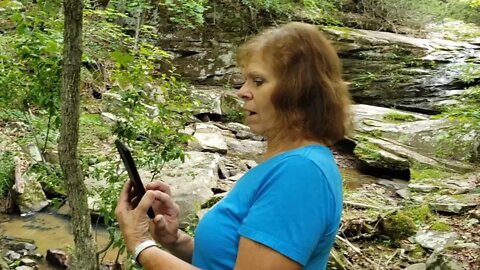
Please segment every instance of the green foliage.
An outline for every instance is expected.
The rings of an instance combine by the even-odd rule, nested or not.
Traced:
[[[354,153],[356,156],[366,160],[375,161],[381,161],[383,156],[379,153],[380,149],[374,144],[365,139],[361,138],[354,150]]]
[[[250,12],[255,18],[261,14],[276,15],[282,17],[286,17],[291,20],[300,17],[314,22],[332,25],[341,25],[336,15],[338,14],[339,1],[335,0],[303,0],[299,1],[279,0],[242,0],[241,3],[249,8]]]
[[[0,156],[0,197],[3,198],[7,195],[9,190],[12,186],[14,181],[14,171],[15,167],[14,160],[12,153],[8,152],[6,152],[1,155]]]
[[[469,2],[470,7],[475,8],[480,7],[480,0],[470,0],[470,4]]]
[[[478,0],[468,1],[453,1],[431,0],[385,0],[381,1],[375,0],[361,0],[357,1],[343,0],[344,10],[356,12],[363,14],[367,18],[376,20],[383,23],[380,29],[397,30],[397,26],[401,25],[416,28],[421,28],[427,24],[433,22],[439,22],[447,18],[451,18],[473,22],[480,23],[480,17],[475,5]]]
[[[412,207],[408,207],[403,211],[406,213],[418,224],[420,225],[425,224],[428,220],[433,218],[432,214],[428,205],[429,204],[421,204],[423,205]]]
[[[383,225],[384,229],[384,233],[388,236],[394,241],[396,241],[407,237],[415,233],[417,228],[413,220],[408,214],[403,211],[397,211],[397,212],[384,218]]]
[[[457,147],[467,147],[471,144],[475,148],[475,142],[477,142],[476,149],[474,149],[464,157],[464,160],[472,162],[478,161],[480,158],[480,145],[478,145],[480,130],[480,112],[478,109],[480,106],[480,87],[477,86],[466,89],[459,99],[459,103],[454,106],[447,107],[445,112],[440,116],[446,117],[458,123],[447,130],[447,136],[445,136],[444,140],[453,140]]]
[[[106,141],[112,134],[110,127],[103,122],[99,114],[89,114],[85,113],[80,116],[79,122],[80,120],[80,127],[79,134],[80,146],[89,147],[97,145],[99,142]]]
[[[195,28],[196,26],[203,25],[204,21],[204,14],[209,8],[207,0],[166,0],[162,3],[172,15],[170,17],[170,21],[188,28]]]
[[[445,171],[438,168],[433,169],[435,168],[416,167],[412,167],[410,170],[411,174],[411,179],[414,180],[434,179],[438,179],[443,178],[449,175],[449,173]]]
[[[434,223],[433,223],[430,228],[431,230],[440,231],[449,231],[451,229],[450,225],[442,221],[438,221]]]
[[[462,64],[462,65],[456,68],[461,72],[460,78],[463,82],[470,83],[474,82],[476,80],[480,80],[480,64],[470,63]]]
[[[65,198],[67,194],[64,183],[61,169],[59,165],[52,164],[46,163],[36,163],[29,167],[27,174],[34,174],[41,185],[46,194],[50,197],[56,197]]]
[[[384,120],[394,122],[409,122],[414,121],[416,120],[415,116],[411,115],[411,114],[396,112],[392,112],[384,115],[383,118]]]

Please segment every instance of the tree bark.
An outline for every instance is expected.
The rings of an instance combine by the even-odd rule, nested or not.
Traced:
[[[96,259],[96,245],[93,236],[90,215],[87,204],[87,195],[79,160],[77,147],[78,143],[80,96],[80,79],[82,48],[83,6],[82,0],[64,0],[64,13],[65,17],[64,28],[63,69],[62,78],[61,103],[61,121],[59,145],[59,152],[60,162],[64,175],[68,198],[71,210],[71,220],[74,237],[75,247],[71,268],[75,270],[95,270],[99,268]]]

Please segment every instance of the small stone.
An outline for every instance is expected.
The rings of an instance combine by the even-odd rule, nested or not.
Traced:
[[[474,226],[478,224],[479,224],[480,221],[478,220],[480,219],[472,218],[467,221],[467,226],[470,227]]]
[[[256,161],[252,160],[245,160],[244,162],[248,169],[250,169],[258,165],[258,163]]]
[[[457,239],[459,235],[455,232],[448,232],[428,231],[423,230],[418,232],[414,240],[423,247],[428,249],[435,250],[443,250],[445,247],[452,246]]]
[[[471,211],[470,212],[471,217],[475,218],[480,220],[480,208],[476,209],[475,209]]]
[[[451,248],[458,249],[480,249],[480,246],[474,243],[455,243],[455,245]]]
[[[37,263],[35,260],[27,258],[22,258],[20,261],[20,265],[23,265],[32,267],[38,264]]]
[[[396,190],[396,194],[400,196],[401,198],[406,199],[410,199],[411,197],[411,193],[409,189],[399,189],[401,190]]]
[[[243,177],[244,174],[243,173],[239,173],[235,175],[228,178],[228,180],[236,182],[242,177]]]
[[[19,266],[14,269],[17,270],[37,270],[38,268],[39,267],[34,267],[28,266],[22,265],[24,266]]]
[[[402,185],[401,185],[390,180],[383,180],[385,179],[378,181],[378,184],[387,187],[385,188],[390,188],[395,190],[399,190],[403,188]]]
[[[230,173],[228,169],[226,167],[224,160],[220,160],[218,164],[218,169],[219,179],[226,179],[230,177]]]
[[[411,265],[404,269],[407,270],[426,270],[426,264],[424,263],[419,263]]]
[[[10,250],[6,253],[5,257],[6,256],[9,259],[13,261],[18,260],[21,258],[21,254],[18,253],[14,251]]]
[[[447,270],[463,270],[465,269],[461,266],[451,258],[448,257],[442,254],[439,254],[435,252],[427,259],[426,265],[428,270],[429,269],[436,270],[436,269]]]

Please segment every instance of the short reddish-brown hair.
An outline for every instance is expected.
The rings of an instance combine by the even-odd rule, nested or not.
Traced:
[[[239,48],[237,55],[237,63],[243,68],[247,66],[252,56],[260,56],[272,69],[279,83],[272,96],[272,102],[277,112],[279,124],[285,132],[293,137],[303,136],[305,138],[318,140],[328,145],[333,144],[344,137],[350,129],[350,107],[351,101],[347,86],[342,77],[342,69],[340,60],[333,46],[315,26],[306,23],[292,22],[276,28],[266,30],[248,41]]]

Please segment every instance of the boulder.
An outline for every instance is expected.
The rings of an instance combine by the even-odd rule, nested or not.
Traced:
[[[15,203],[21,214],[27,214],[40,211],[47,206],[49,203],[44,192],[40,183],[32,175],[28,175],[22,174],[21,170],[20,159],[16,157],[15,180],[15,184],[12,189],[12,196]]]
[[[361,104],[353,105],[353,118],[356,132],[354,136],[357,146],[354,151],[361,161],[369,166],[377,169],[394,167],[393,169],[402,170],[409,169],[411,164],[418,164],[423,167],[430,168],[444,167],[453,171],[469,171],[474,168],[465,157],[470,157],[476,154],[476,143],[467,133],[461,133],[457,138],[445,139],[448,129],[459,124],[446,119],[431,119],[427,116],[416,113],[410,113],[406,116],[398,116],[406,113],[390,109]],[[391,122],[391,118],[404,120],[397,122]]]
[[[195,132],[193,136],[193,140],[189,142],[190,147],[194,150],[205,152],[215,152],[224,154],[227,153],[228,149],[224,136],[222,134],[220,129],[214,125],[210,124],[200,123],[195,123]]]
[[[455,198],[447,195],[441,196],[437,198],[433,201],[429,203],[430,209],[437,212],[453,214],[459,214],[463,213],[480,205],[480,194],[466,194],[459,198],[457,197]]]
[[[61,250],[55,249],[48,249],[46,255],[46,261],[52,266],[61,269],[68,269],[69,263],[69,258],[67,253]]]
[[[218,178],[218,165],[220,161],[220,155],[216,153],[198,152],[187,152],[184,164],[179,160],[169,162],[165,165],[160,173],[155,179],[160,179],[170,185],[173,197],[176,203],[180,205],[181,213],[180,219],[183,223],[187,223],[193,217],[203,204],[209,200],[214,195],[211,189],[216,186]],[[147,181],[151,178],[151,174],[144,170],[139,170],[142,180]]]
[[[229,149],[231,155],[239,157],[243,159],[249,159],[257,161],[261,160],[261,156],[266,150],[266,142],[264,142],[253,140],[240,140],[226,137],[225,139]]]

